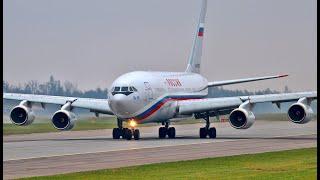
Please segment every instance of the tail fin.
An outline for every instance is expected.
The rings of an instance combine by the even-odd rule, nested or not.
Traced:
[[[203,43],[204,27],[205,20],[207,5],[207,0],[202,0],[202,4],[201,11],[198,24],[197,31],[194,39],[193,46],[189,59],[188,64],[186,71],[187,72],[200,73],[200,69],[202,50]]]

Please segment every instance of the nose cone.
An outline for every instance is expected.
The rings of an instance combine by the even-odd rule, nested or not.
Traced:
[[[132,112],[130,104],[130,98],[127,96],[123,94],[116,94],[110,98],[110,103],[109,101],[110,107],[115,114],[119,116],[129,116]]]

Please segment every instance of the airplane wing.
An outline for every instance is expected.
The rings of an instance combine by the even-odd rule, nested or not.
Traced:
[[[296,101],[302,98],[307,98],[310,102],[315,99],[317,99],[317,94],[316,90],[311,92],[288,93],[278,94],[259,95],[245,96],[234,97],[214,98],[188,100],[178,101],[178,113],[182,115],[188,115],[207,112],[212,112],[221,115],[227,114],[235,108],[239,107],[243,103],[247,102],[252,105],[258,103],[269,102],[276,103],[280,108],[280,103],[285,102],[289,102]]]
[[[18,100],[22,101],[25,100],[32,103],[39,103],[44,107],[45,104],[52,104],[63,105],[67,103],[67,102],[71,102],[72,107],[88,109],[93,112],[101,113],[106,114],[113,115],[113,114],[108,104],[108,100],[106,99],[101,99],[83,98],[73,97],[55,96],[41,95],[27,94],[7,93],[3,93],[3,99],[14,100]]]
[[[210,82],[208,83],[208,87],[219,86],[233,84],[249,82],[256,81],[271,79],[286,77],[289,75],[277,75],[275,76],[270,76],[258,77],[252,78],[236,79],[232,80],[216,81]]]

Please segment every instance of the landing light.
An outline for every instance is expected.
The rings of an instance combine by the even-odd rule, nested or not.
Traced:
[[[130,119],[129,124],[131,127],[135,127],[137,125],[136,121],[132,120],[131,121]]]

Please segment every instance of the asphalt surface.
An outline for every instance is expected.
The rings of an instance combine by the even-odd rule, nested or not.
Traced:
[[[246,130],[240,130],[234,129],[227,123],[216,123],[217,133],[217,139],[199,139],[198,134],[199,129],[204,124],[175,125],[177,139],[157,139],[159,127],[148,127],[140,128],[141,139],[128,141],[123,139],[117,140],[113,140],[111,136],[112,130],[74,131],[55,133],[43,133],[24,135],[16,135],[4,136],[3,151],[3,156],[4,178],[9,179],[13,178],[57,174],[100,169],[113,168],[152,163],[196,159],[209,157],[213,157],[255,153],[291,149],[311,147],[316,147],[317,135],[317,121],[312,121],[306,124],[300,125],[285,121],[263,121],[259,120],[252,127]]]

